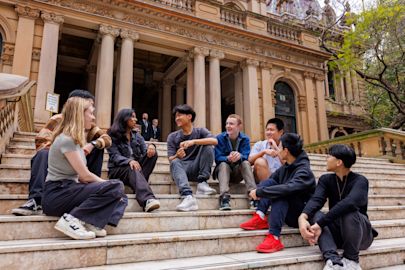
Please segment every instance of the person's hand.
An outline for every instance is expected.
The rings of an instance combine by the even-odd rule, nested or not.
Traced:
[[[229,162],[230,161],[232,163],[234,163],[238,161],[239,159],[240,161],[241,156],[239,152],[236,151],[232,151],[228,156],[227,158]]]
[[[155,156],[156,152],[156,149],[154,145],[150,144],[149,143],[146,154],[148,158],[150,158],[154,156]]]
[[[310,241],[310,245],[311,244],[316,244],[317,243],[320,236],[322,232],[322,228],[316,223],[315,224],[310,227],[312,228],[310,228],[314,235],[314,239],[313,239],[312,243]]]
[[[251,190],[249,193],[249,196],[254,200],[259,200],[259,199],[256,194],[256,189],[253,189],[255,190]]]
[[[307,219],[304,218],[300,216],[299,221],[298,219],[299,229],[301,235],[304,240],[308,241],[309,244],[312,245],[314,244],[314,234],[311,228],[311,226]]]
[[[264,151],[266,155],[268,155],[272,157],[276,157],[279,153],[279,152],[273,149],[265,149]]]
[[[180,159],[184,158],[186,155],[185,150],[184,152],[184,148],[180,147],[177,151],[176,153],[176,157]]]
[[[84,148],[82,148],[86,156],[91,153],[91,152],[94,148],[94,147],[91,143],[87,143],[87,144],[82,147]]]
[[[193,140],[186,140],[188,141],[184,141],[180,143],[180,148],[182,148],[186,149],[194,145],[195,145],[195,141]]]
[[[141,167],[138,161],[133,160],[132,159],[129,163],[130,168],[133,170],[135,170],[140,171],[141,169]]]

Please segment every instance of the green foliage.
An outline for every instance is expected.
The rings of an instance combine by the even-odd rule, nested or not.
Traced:
[[[389,99],[387,92],[377,87],[372,86],[371,84],[366,85],[367,106],[367,110],[369,118],[369,122],[372,128],[377,128],[386,127],[390,125],[394,119],[394,115],[396,115],[397,111],[395,107]]]

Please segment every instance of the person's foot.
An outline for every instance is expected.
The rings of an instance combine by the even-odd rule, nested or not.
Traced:
[[[219,210],[223,211],[227,211],[231,210],[230,202],[230,198],[229,197],[225,197],[220,200],[220,206]]]
[[[263,242],[256,247],[256,250],[261,253],[271,253],[276,252],[283,249],[284,247],[285,246],[281,243],[280,239],[276,239],[272,234],[268,234]]]
[[[84,223],[70,214],[65,213],[58,221],[54,227],[57,230],[72,238],[77,240],[92,239],[96,237],[95,233],[91,231],[87,231],[82,224]]]
[[[362,269],[359,263],[348,259],[346,258],[342,258],[343,265],[344,265],[342,269],[349,270],[362,270]]]
[[[252,218],[245,222],[241,224],[240,223],[240,228],[244,229],[245,230],[255,230],[268,229],[269,227],[267,220],[267,216],[263,219],[256,213],[254,213]]]
[[[345,268],[341,265],[337,263],[332,262],[332,260],[328,259],[326,262],[324,267],[323,270],[344,270]]]
[[[146,202],[144,210],[146,212],[151,212],[159,208],[160,208],[160,202],[156,199],[148,199]]]
[[[215,195],[217,193],[216,190],[210,187],[207,182],[203,181],[205,182],[198,183],[197,188],[196,195]]]
[[[250,200],[250,209],[252,210],[256,210],[258,205],[258,201],[256,200],[252,200],[254,199]]]
[[[96,237],[105,237],[107,235],[107,231],[104,229],[100,228],[88,223],[84,223],[84,227],[89,231],[94,233]]]
[[[37,204],[35,200],[33,199],[34,198],[30,199],[23,205],[17,208],[12,209],[11,212],[13,214],[19,216],[39,215],[43,214],[42,213],[42,206]]]
[[[188,195],[186,196],[185,196],[182,202],[176,207],[177,211],[181,211],[185,212],[190,211],[194,211],[198,210],[198,206],[197,201],[192,195]]]

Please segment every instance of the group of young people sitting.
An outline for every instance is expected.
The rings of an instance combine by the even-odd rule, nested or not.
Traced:
[[[282,225],[299,228],[302,237],[312,245],[318,243],[326,263],[324,269],[359,269],[359,250],[368,248],[377,234],[371,225],[367,215],[368,191],[368,179],[350,170],[356,159],[355,151],[346,145],[332,145],[327,158],[327,170],[332,173],[321,176],[317,185],[300,135],[293,133],[284,133],[283,121],[275,117],[266,123],[265,140],[256,142],[251,150],[249,137],[242,132],[242,119],[236,114],[228,115],[225,126],[226,131],[214,137],[206,128],[194,127],[195,112],[188,104],[175,106],[173,113],[178,130],[169,134],[167,141],[167,148],[171,175],[177,186],[182,200],[176,207],[178,211],[198,211],[198,205],[189,181],[197,181],[196,195],[213,195],[217,193],[207,182],[210,178],[214,159],[216,166],[211,176],[219,181],[219,210],[231,210],[230,183],[244,183],[248,194],[256,210],[252,218],[239,225],[244,230],[269,230],[268,236],[256,247],[257,251],[267,253],[275,252],[284,248],[281,239]],[[11,211],[16,215],[44,214],[60,217],[54,228],[74,239],[87,239],[106,236],[105,225],[117,226],[128,203],[123,184],[131,187],[140,206],[148,213],[161,207],[148,182],[158,158],[156,146],[152,143],[146,144],[142,136],[134,130],[137,121],[134,109],[123,109],[118,112],[110,129],[106,132],[95,126],[94,107],[94,96],[83,90],[74,90],[70,94],[61,114],[53,116],[36,137],[37,152],[31,161],[31,175],[29,187],[29,200],[23,205]],[[109,180],[100,179],[104,148],[109,152],[108,171]],[[320,211],[327,200],[329,204],[329,211],[325,214]],[[343,256],[338,255],[337,248],[343,248]]]

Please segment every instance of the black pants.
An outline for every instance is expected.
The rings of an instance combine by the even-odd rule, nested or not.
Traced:
[[[31,174],[29,184],[29,199],[34,199],[37,204],[41,205],[41,200],[43,192],[44,184],[48,171],[48,159],[49,149],[40,149],[34,156],[31,160]],[[94,148],[92,152],[86,157],[87,161],[87,166],[90,171],[96,175],[101,176],[101,173],[103,161],[104,149],[100,149]]]
[[[120,179],[125,185],[129,185],[132,189],[136,195],[136,199],[141,207],[145,207],[145,204],[148,199],[154,199],[155,197],[148,183],[148,179],[152,171],[157,159],[157,156],[150,159],[144,160],[140,162],[142,169],[142,171],[132,170],[129,165],[125,166],[115,167],[109,168],[109,178]]]
[[[149,158],[145,155],[139,162],[141,166],[142,170],[142,172],[146,180],[149,181],[149,178],[156,164],[158,157],[157,151],[154,157]]]
[[[44,193],[42,201],[43,210],[46,215],[61,217],[64,213],[68,213],[80,220],[100,228],[104,228],[108,224],[113,226],[117,226],[124,213],[126,207],[128,203],[128,199],[124,192],[124,185],[118,180],[111,180],[104,182],[95,182],[87,184],[80,183],[70,180],[63,180],[61,181],[47,181],[44,186]]]
[[[374,238],[373,234],[373,230],[367,217],[356,210],[355,212],[351,212],[337,219],[328,225],[322,228],[322,232],[318,240],[318,244],[326,262],[329,258],[333,262],[340,261],[340,258],[337,252],[338,247],[339,248],[343,249],[343,257],[356,262],[359,262],[359,251],[367,249],[372,243]],[[325,215],[321,212],[317,212],[314,218],[315,221]]]

